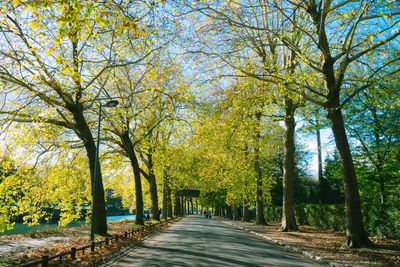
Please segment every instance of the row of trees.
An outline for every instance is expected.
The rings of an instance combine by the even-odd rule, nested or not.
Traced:
[[[346,130],[343,111],[354,99],[363,96],[372,96],[377,88],[381,89],[387,79],[398,73],[398,46],[391,46],[399,35],[398,22],[399,6],[389,1],[313,1],[267,1],[257,2],[217,1],[185,2],[185,13],[190,13],[200,26],[192,25],[197,38],[191,52],[214,58],[244,76],[263,82],[268,100],[261,105],[261,111],[255,114],[256,119],[266,113],[265,105],[278,105],[285,125],[284,137],[283,186],[283,214],[281,231],[297,230],[293,207],[294,203],[293,183],[295,164],[295,145],[294,141],[295,113],[301,106],[312,110],[314,114],[324,114],[333,133],[342,172],[347,220],[347,238],[346,243],[349,247],[368,246],[370,242],[364,227],[356,171]],[[260,169],[257,162],[258,146],[256,140],[255,145],[255,170]],[[317,134],[320,129],[320,118],[316,118],[315,123]],[[256,193],[260,192],[261,182],[256,183]],[[263,224],[263,218],[256,218],[258,223]],[[260,197],[257,193],[257,206]],[[256,208],[262,217],[261,209]]]
[[[296,121],[303,119],[309,131],[316,134],[318,146],[319,176],[318,199],[322,202],[333,202],[327,196],[344,196],[348,223],[346,244],[350,247],[366,246],[370,244],[362,219],[361,201],[373,201],[378,194],[382,206],[397,202],[394,192],[398,189],[398,107],[396,82],[398,78],[398,50],[396,41],[399,34],[399,5],[390,1],[248,1],[154,2],[72,0],[68,1],[6,1],[0,9],[0,61],[2,133],[6,140],[2,148],[10,152],[2,162],[2,224],[9,225],[11,212],[29,214],[28,219],[34,222],[42,215],[41,208],[54,205],[64,208],[63,224],[79,217],[79,209],[97,199],[95,214],[95,232],[102,235],[107,233],[104,186],[122,197],[125,207],[135,204],[137,223],[143,224],[143,200],[148,200],[154,218],[159,219],[159,192],[162,187],[163,216],[172,216],[173,191],[181,189],[200,189],[203,195],[203,205],[242,207],[244,217],[249,206],[256,205],[256,224],[266,224],[263,207],[275,199],[282,199],[282,231],[296,231],[297,225],[294,210],[295,201],[307,175],[301,164],[305,159],[299,144],[295,143]],[[101,163],[95,171],[96,148],[93,136],[99,103],[118,98],[118,107],[103,110]],[[327,162],[323,176],[320,131],[329,124],[333,133],[341,174],[335,160]],[[95,173],[99,183],[97,190],[93,189]],[[142,192],[142,176],[149,189]],[[11,158],[23,165],[17,168]],[[39,194],[44,187],[49,194]]]
[[[157,151],[166,147],[173,130],[172,125],[187,97],[187,86],[183,81],[181,71],[172,58],[165,54],[159,56],[170,39],[167,34],[169,26],[155,19],[157,5],[149,3],[134,3],[127,1],[104,2],[89,1],[5,1],[1,7],[1,61],[0,79],[2,84],[1,96],[4,101],[1,110],[4,133],[11,146],[8,150],[18,149],[18,144],[22,146],[19,151],[26,165],[32,165],[33,169],[7,176],[12,177],[37,180],[38,184],[24,182],[18,193],[22,199],[13,194],[9,187],[4,189],[5,196],[2,200],[6,206],[36,209],[32,214],[34,223],[38,220],[40,208],[60,204],[66,210],[78,210],[91,202],[88,191],[96,201],[94,224],[95,234],[107,234],[104,187],[100,165],[96,165],[96,147],[92,132],[100,103],[116,97],[121,104],[117,109],[104,111],[106,136],[104,141],[108,148],[102,161],[127,161],[133,169],[137,222],[143,225],[143,204],[141,174],[149,182],[154,218],[159,219],[157,191],[153,158]],[[60,189],[61,175],[52,166],[74,177],[74,181],[68,181],[78,186],[69,188],[70,200],[61,200],[69,195],[58,196],[52,193]],[[47,189],[44,185],[53,186],[48,189],[49,195],[45,194],[38,198],[38,191]],[[53,175],[57,177],[57,184],[48,183]],[[5,222],[9,223],[9,213],[5,213]],[[87,162],[83,163],[82,152],[86,154]],[[120,187],[128,180],[117,181]],[[66,223],[76,217],[68,216]],[[95,174],[98,186],[94,188]],[[139,164],[139,155],[144,166]],[[88,166],[91,173],[85,172]],[[29,129],[22,125],[28,123]],[[29,196],[35,190],[35,195]]]

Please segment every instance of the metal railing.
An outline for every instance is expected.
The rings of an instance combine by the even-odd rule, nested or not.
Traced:
[[[76,248],[77,247],[73,247],[68,251],[51,256],[47,255],[43,255],[40,260],[29,262],[17,266],[20,267],[24,267],[41,265],[43,267],[47,267],[49,262],[49,261],[53,260],[58,259],[61,264],[63,258],[69,255],[71,260],[76,260],[76,255],[78,251],[82,251],[82,254],[85,254],[85,251],[89,249],[91,253],[95,253],[95,247],[101,247],[103,243],[107,246],[111,244],[113,241],[117,243],[119,239],[123,240],[127,240],[132,237],[133,237],[137,234],[142,233],[146,231],[150,231],[155,229],[155,227],[159,225],[172,220],[173,219],[170,219],[156,223],[146,225],[138,229],[134,229],[134,230],[110,237],[105,237],[105,239],[97,242],[93,241],[88,245]]]

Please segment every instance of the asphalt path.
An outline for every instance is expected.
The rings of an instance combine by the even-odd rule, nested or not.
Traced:
[[[140,246],[125,252],[123,257],[116,262],[109,262],[106,266],[323,266],[301,256],[287,251],[278,246],[267,243],[246,232],[231,227],[214,220],[207,219],[202,216],[192,215],[186,217],[152,237],[148,239]]]

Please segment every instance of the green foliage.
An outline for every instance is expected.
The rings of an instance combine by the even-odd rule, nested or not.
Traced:
[[[344,203],[344,194],[343,183],[340,164],[338,154],[336,150],[332,156],[325,159],[325,166],[324,170],[323,179],[320,186],[321,188],[321,199],[322,203],[327,204],[331,204]]]
[[[301,151],[300,149],[297,149],[296,157],[294,178],[295,200],[295,204],[306,203],[318,203],[318,181],[310,177],[310,176],[307,172],[307,166],[309,158],[309,154],[305,151]],[[271,174],[276,180],[276,184],[274,184],[271,190],[272,205],[277,206],[282,205],[282,187],[283,165],[283,152],[275,153],[275,157],[271,159],[271,163],[269,166]]]
[[[7,0],[0,8],[0,31],[4,37],[0,42],[0,57],[2,69],[0,73],[0,97],[6,101],[0,111],[3,122],[30,123],[29,127],[5,124],[0,127],[12,136],[7,139],[13,146],[14,158],[6,156],[0,160],[0,228],[12,226],[15,216],[23,217],[27,223],[37,223],[43,219],[51,220],[50,208],[57,206],[60,212],[60,226],[82,217],[82,206],[90,206],[90,182],[87,163],[81,149],[94,130],[99,99],[117,98],[121,104],[113,110],[104,111],[102,143],[104,147],[99,159],[105,166],[105,187],[119,200],[108,205],[119,208],[135,205],[135,189],[130,165],[120,139],[121,133],[128,132],[137,156],[152,153],[157,184],[166,178],[172,190],[197,189],[202,190],[202,204],[207,205],[235,205],[255,202],[255,165],[260,165],[264,204],[282,204],[283,129],[278,122],[283,112],[282,99],[288,96],[301,104],[302,116],[308,121],[303,130],[312,131],[326,126],[326,114],[316,106],[343,110],[348,131],[353,139],[353,150],[362,203],[366,208],[366,222],[370,233],[399,237],[399,214],[398,199],[400,168],[399,100],[398,47],[391,47],[391,42],[400,36],[398,4],[391,1],[327,2],[319,8],[316,1],[303,1],[293,5],[288,2],[250,2],[239,6],[233,2],[181,2],[173,12],[194,15],[181,26],[194,27],[180,36],[169,34],[181,23],[169,15],[164,17],[154,8],[163,2],[107,1],[103,4],[93,0],[55,1],[31,1]],[[306,174],[307,155],[299,152],[296,156],[295,185],[295,200],[297,217],[300,223],[335,229],[344,229],[343,206],[306,204],[317,202],[317,183]],[[322,204],[344,203],[343,182],[337,152],[326,160],[324,175],[320,188]],[[175,47],[161,48],[175,37],[193,38],[194,43],[186,43],[195,59],[208,53],[219,58],[203,58],[191,67],[211,71],[216,75],[203,80],[181,66],[186,59],[172,53],[182,49]],[[269,219],[278,220],[282,210],[267,207],[266,212]],[[77,127],[77,116],[88,125],[85,138]],[[145,205],[150,205],[147,186],[144,181]],[[294,20],[283,19],[292,11]],[[187,39],[179,39],[175,44],[183,44]],[[196,8],[203,9],[201,14],[196,13]],[[142,158],[140,167],[147,165]],[[256,114],[262,114],[258,122]]]
[[[295,213],[298,224],[303,225],[309,225],[319,227],[326,229],[340,230],[341,231],[345,229],[346,227],[345,212],[344,205],[328,205],[306,204],[295,205]],[[281,217],[280,217],[282,208],[278,206],[269,206],[265,208],[268,220],[280,221]]]
[[[58,222],[60,226],[64,226],[83,217],[84,207],[90,205],[90,195],[89,178],[87,170],[87,166],[85,158],[80,155],[72,153],[65,153],[58,151],[56,157],[52,158],[54,161],[50,166],[42,165],[31,168],[25,163],[15,161],[9,156],[3,157],[3,161],[2,168],[7,165],[12,171],[8,171],[9,175],[3,175],[0,180],[0,229],[2,230],[6,227],[12,227],[13,222],[20,221],[30,225],[37,224],[41,222]],[[3,169],[2,173],[8,173]],[[57,156],[60,160],[57,163]]]
[[[319,227],[325,229],[331,229],[337,231],[342,231],[346,229],[346,225],[345,208],[343,204],[328,205],[324,204],[301,204],[295,206],[295,211],[296,219],[299,225],[307,225]],[[383,208],[377,203],[368,205],[364,207],[364,220],[367,232],[371,236],[381,236],[394,239],[400,239],[400,202],[396,202]],[[281,221],[282,207],[278,206],[267,206],[264,210],[266,219],[270,221]]]
[[[400,239],[400,202],[392,202],[391,204],[387,204],[382,206],[380,203],[376,203],[368,205],[366,209],[366,226],[370,234],[370,235],[374,235],[386,237],[396,239]]]
[[[282,207],[280,206],[267,206],[264,208],[264,212],[267,221],[277,221],[277,222],[281,221],[282,215]]]

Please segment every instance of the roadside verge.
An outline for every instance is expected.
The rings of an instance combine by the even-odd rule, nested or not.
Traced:
[[[255,225],[255,222],[248,222],[234,221],[220,217],[213,217],[217,220],[238,229],[246,231],[253,235],[270,243],[281,246],[287,250],[301,254],[322,264],[338,267],[347,266],[400,266],[400,241],[396,240],[391,240],[375,237],[370,237],[375,244],[375,248],[368,248],[350,249],[342,247],[345,237],[345,233],[308,226],[300,226],[300,232],[279,232],[280,223],[271,222],[266,226]]]

